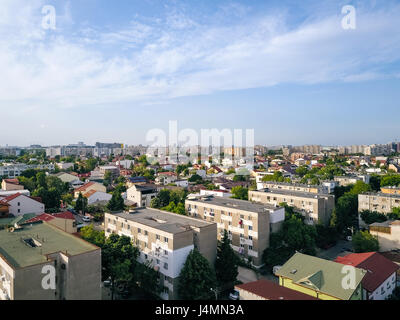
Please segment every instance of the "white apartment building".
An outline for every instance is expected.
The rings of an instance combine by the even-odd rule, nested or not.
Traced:
[[[158,193],[158,189],[154,186],[148,185],[134,185],[128,189],[127,190],[127,200],[129,200],[136,203],[138,208],[139,207],[150,207],[151,203],[152,200],[156,197]]]
[[[110,214],[106,212],[104,220],[105,235],[108,236],[113,233],[130,237],[134,243],[140,250],[140,256],[138,260],[143,263],[147,262],[159,272],[160,276],[160,284],[163,289],[160,297],[165,300],[174,300],[178,298],[177,288],[179,281],[179,276],[189,254],[193,249],[197,249],[213,266],[216,257],[217,239],[217,225],[196,219],[159,210],[145,208],[141,208],[127,213]]]

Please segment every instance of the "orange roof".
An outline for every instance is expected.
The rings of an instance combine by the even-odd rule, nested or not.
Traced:
[[[87,198],[91,196],[97,192],[96,190],[90,190],[84,194],[82,195]]]
[[[60,218],[64,219],[75,220],[75,218],[73,214],[69,211],[64,211],[66,212],[62,212],[54,214],[52,215],[56,218]]]
[[[80,187],[74,190],[74,192],[78,192],[85,191],[91,186],[95,184],[94,182],[91,182],[87,183]]]

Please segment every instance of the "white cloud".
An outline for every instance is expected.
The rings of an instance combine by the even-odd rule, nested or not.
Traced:
[[[219,91],[263,87],[286,83],[310,84],[341,81],[345,82],[366,81],[382,77],[381,67],[400,59],[400,35],[399,6],[373,12],[358,12],[357,30],[342,30],[340,14],[309,21],[293,29],[288,22],[285,14],[260,17],[226,25],[201,24],[175,10],[162,21],[148,22],[134,21],[121,30],[99,30],[89,26],[79,31],[79,36],[69,37],[60,30],[53,32],[41,29],[41,7],[44,1],[3,0],[0,17],[0,68],[2,75],[0,82],[0,108],[13,106],[17,109],[36,110],[47,107],[60,108],[91,106],[98,104],[128,103],[137,101],[148,104],[175,97],[205,94]],[[74,24],[67,5],[61,23]],[[238,7],[237,15],[244,16],[247,12],[246,7]],[[225,7],[222,14],[233,9]]]

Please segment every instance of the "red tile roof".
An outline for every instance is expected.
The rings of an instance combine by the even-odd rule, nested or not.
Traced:
[[[28,224],[31,223],[41,221],[49,221],[54,219],[54,217],[52,215],[45,213],[42,214],[37,216],[33,218],[26,221],[24,222]]]
[[[385,281],[394,273],[400,268],[399,266],[391,261],[380,254],[376,252],[352,254],[345,256],[336,258],[336,262],[360,268],[366,270],[367,272],[366,276],[363,278],[362,283],[363,287],[369,292],[373,292]]]
[[[19,180],[17,179],[5,179],[3,180],[7,183],[20,185],[19,184]]]
[[[4,198],[2,201],[7,202],[11,201],[17,198],[22,195],[21,193],[17,193],[12,195],[11,195]]]
[[[73,220],[75,220],[75,218],[73,214],[69,211],[64,211],[66,212],[62,212],[54,214],[53,215],[54,217],[59,218]]]
[[[87,188],[95,184],[95,182],[89,182],[80,187],[74,190],[74,192],[77,192],[86,191]]]
[[[281,286],[278,284],[271,281],[265,280],[263,279],[258,281],[240,285],[237,285],[236,288],[247,291],[253,294],[261,297],[268,300],[319,300],[316,298],[291,289]]]

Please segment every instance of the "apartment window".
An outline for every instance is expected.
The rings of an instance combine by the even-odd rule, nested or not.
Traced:
[[[146,254],[144,254],[145,259],[147,260],[148,259],[148,255]]]
[[[20,209],[18,209],[18,213],[20,213]]]
[[[251,236],[248,237],[249,240],[253,240],[253,237]]]
[[[166,287],[163,288],[163,293],[169,294],[169,289]]]
[[[160,240],[160,235],[156,235],[156,240]]]
[[[166,250],[164,250],[164,255],[168,255],[168,251]]]
[[[240,247],[243,248],[244,248],[244,244],[241,244]]]
[[[253,246],[251,244],[248,249],[251,250],[253,250]]]
[[[141,229],[139,227],[137,232],[140,234],[141,233]]]
[[[148,231],[144,231],[144,235],[147,236],[148,235]]]
[[[18,202],[18,206],[20,206],[20,202]]]
[[[248,226],[248,230],[251,230],[249,231],[253,230],[253,227],[252,226]]]
[[[164,242],[167,243],[168,243],[168,238],[166,237],[164,237]]]
[[[121,227],[124,228],[124,223],[121,223]]]
[[[240,215],[240,219],[244,219],[244,215]]]
[[[109,224],[111,221],[111,219],[109,217],[108,220]]]
[[[130,230],[130,225],[127,225],[127,229]]]
[[[160,260],[158,258],[156,261],[157,264],[160,264]]]
[[[168,270],[168,263],[164,263],[164,269],[167,270]]]

